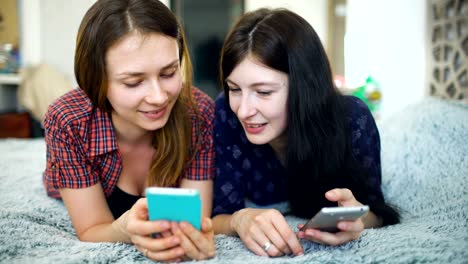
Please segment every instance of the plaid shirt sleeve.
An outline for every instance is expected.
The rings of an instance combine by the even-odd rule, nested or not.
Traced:
[[[47,147],[47,154],[46,169],[44,174],[47,191],[53,196],[58,197],[59,195],[57,189],[62,188],[73,188],[73,189],[89,187],[95,184],[99,181],[99,176],[92,172],[92,167],[86,157],[83,147],[78,139],[78,132],[73,130],[70,126],[63,126],[59,125],[59,118],[52,116],[48,116],[45,121],[45,139]]]
[[[192,117],[192,131],[197,131],[196,127],[198,124],[198,131],[201,135],[201,142],[197,145],[198,149],[194,158],[191,163],[186,169],[184,175],[184,179],[195,180],[210,180],[214,178],[215,172],[215,157],[213,139],[214,102],[210,97],[199,90],[193,87],[193,92],[195,100],[198,106],[199,118]],[[192,136],[192,146],[196,146],[198,138],[198,135],[194,133]]]

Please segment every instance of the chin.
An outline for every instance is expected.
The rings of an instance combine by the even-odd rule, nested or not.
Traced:
[[[269,137],[262,136],[258,135],[252,135],[246,134],[248,141],[253,144],[258,145],[262,145],[267,144],[273,140]]]
[[[163,120],[159,120],[154,122],[144,124],[143,123],[141,127],[146,130],[151,131],[155,131],[160,129],[167,125],[167,118]]]

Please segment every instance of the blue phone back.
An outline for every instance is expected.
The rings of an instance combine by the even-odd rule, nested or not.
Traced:
[[[165,220],[179,222],[183,221],[191,223],[196,229],[201,230],[201,202],[198,190],[191,189],[169,188],[164,188],[150,187],[146,189],[146,195],[148,204],[149,220]]]

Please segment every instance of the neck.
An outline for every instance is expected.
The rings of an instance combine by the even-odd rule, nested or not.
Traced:
[[[123,144],[134,145],[138,145],[147,144],[151,145],[152,141],[152,137],[153,133],[150,131],[145,130],[132,124],[121,118],[113,112],[112,112],[111,116],[114,129],[115,129],[116,137],[119,143]]]
[[[287,137],[286,133],[283,133],[282,135],[277,138],[273,140],[269,143],[270,145],[273,149],[276,155],[276,156],[282,164],[284,166],[285,166],[287,142]]]

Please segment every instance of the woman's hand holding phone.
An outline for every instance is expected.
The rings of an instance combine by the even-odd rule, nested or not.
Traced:
[[[269,256],[273,257],[280,256],[287,254],[291,254],[298,255],[303,254],[303,249],[293,231],[290,227],[281,213],[274,209],[263,209],[245,208],[234,213],[231,217],[231,226],[236,232],[247,247],[256,254],[262,256]]]
[[[359,238],[365,227],[363,217],[360,217],[353,221],[340,221],[337,226],[339,231],[335,233],[331,233],[314,229],[307,229],[303,231],[299,231],[297,235],[300,238],[304,238],[321,244],[330,245],[340,245]],[[337,202],[339,207],[347,207],[364,206],[359,202],[357,201],[352,193],[349,189],[342,189],[336,188],[325,193],[325,197],[330,201]],[[303,226],[302,224],[298,226],[300,230]]]
[[[201,225],[201,231],[200,231],[193,227],[190,223],[184,222],[179,223],[171,222],[171,233],[179,237],[181,242],[180,245],[184,250],[186,257],[190,259],[202,260],[211,258],[215,255],[214,234],[211,218],[203,218]]]
[[[175,248],[171,248],[172,244],[165,244],[166,246],[159,247],[160,252],[157,258],[152,258],[156,254],[145,248],[143,250],[144,255],[155,260],[173,262],[188,259],[192,259],[201,260],[213,257],[215,253],[214,238],[214,232],[210,218],[201,219],[201,201],[198,190],[194,189],[174,188],[166,188],[148,187],[146,190],[146,208],[144,219],[151,223],[158,223],[165,226],[149,233],[148,239],[152,239],[155,244],[159,242],[169,243],[174,243]]]
[[[148,215],[147,198],[141,198],[135,203],[131,209],[121,216],[124,229],[137,249],[146,257],[157,261],[172,262],[179,261],[184,257],[185,252],[181,245],[181,239],[177,236],[172,234],[171,229],[171,225],[169,221],[160,220],[156,221],[148,221]],[[163,234],[155,239],[152,235],[156,233]]]

